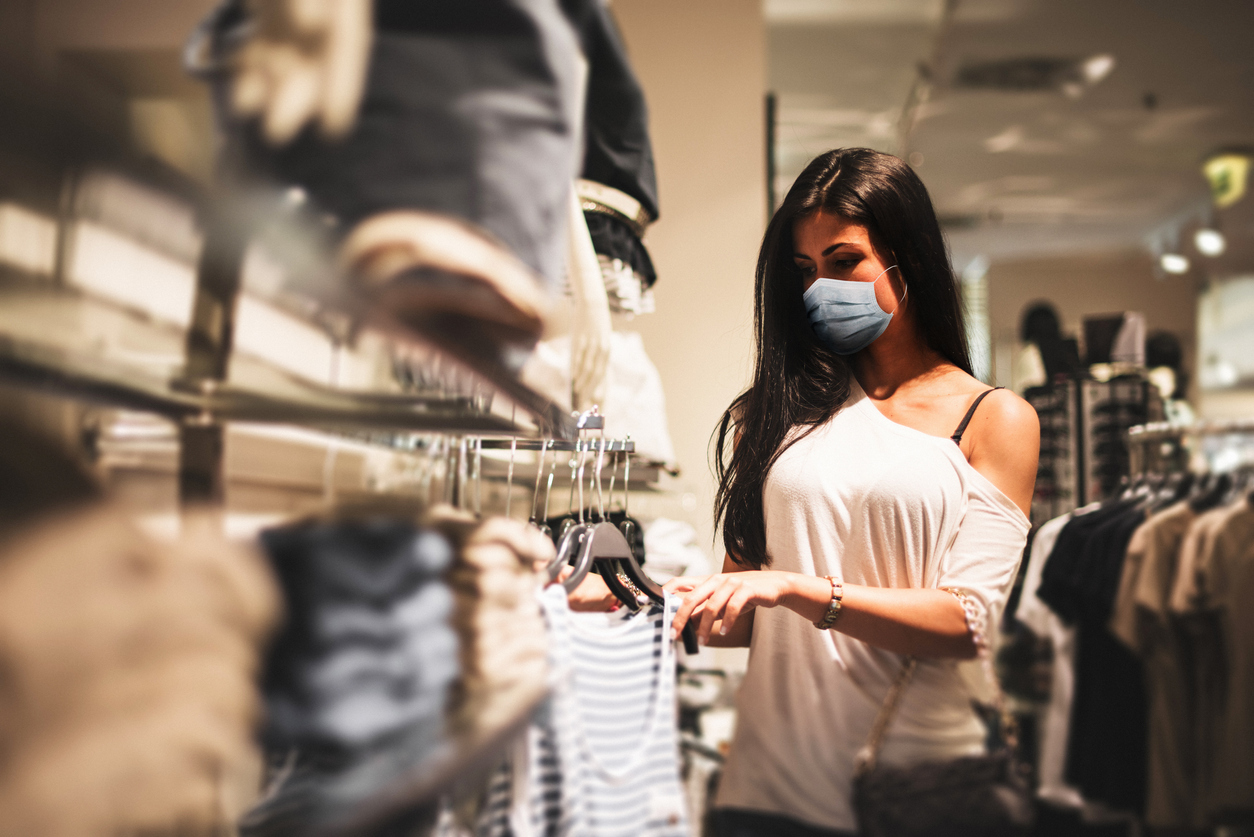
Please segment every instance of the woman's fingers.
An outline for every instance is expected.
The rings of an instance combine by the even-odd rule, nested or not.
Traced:
[[[720,627],[720,635],[728,634],[744,611],[752,607],[752,594],[747,587],[743,586],[731,597],[723,611],[722,620]]]
[[[691,617],[695,609],[702,604],[718,587],[721,576],[715,575],[708,578],[685,594],[683,602],[673,618],[673,627],[672,632],[673,636],[678,636]]]
[[[723,612],[730,600],[742,587],[740,580],[733,577],[726,577],[704,603],[703,610],[698,623],[698,640],[702,645],[707,644],[715,622],[723,616]]]

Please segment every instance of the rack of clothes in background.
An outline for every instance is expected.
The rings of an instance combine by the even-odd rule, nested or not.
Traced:
[[[1161,419],[1163,415],[1162,399],[1142,371],[1129,371],[1104,381],[1083,377],[1060,377],[1051,383],[1026,389],[1023,396],[1037,411],[1041,428],[1041,446],[1032,515],[1033,522],[1045,521],[1093,501],[1108,497],[1118,489],[1120,480],[1128,471],[1128,450],[1123,436],[1129,427]]]
[[[1131,470],[1118,493],[1049,520],[1035,530],[1029,544],[1022,593],[1013,619],[1052,646],[1052,672],[1039,723],[1038,789],[1058,833],[1143,833],[1183,835],[1249,834],[1254,823],[1254,625],[1248,603],[1254,592],[1254,421],[1219,421],[1177,425],[1153,422],[1128,428],[1125,437]]]
[[[609,311],[641,312],[656,274],[639,238],[658,211],[642,98],[604,4],[494,1],[426,5],[345,1],[339,8],[362,15],[358,59],[384,68],[363,82],[360,131],[272,136],[273,123],[229,108],[232,75],[284,52],[293,4],[224,3],[191,38],[187,62],[214,86],[228,174],[215,190],[136,150],[127,135],[41,84],[0,84],[0,465],[0,666],[6,673],[0,834],[402,835],[477,833],[687,834],[676,709],[677,650],[669,632],[676,605],[648,572],[626,496],[649,471],[630,438],[605,438],[604,416],[583,404],[604,382]],[[596,362],[565,364],[564,399],[529,385],[522,369],[550,324],[551,304],[565,280],[581,298],[571,316]],[[593,574],[618,607],[580,612],[574,591]],[[457,73],[421,73],[450,61],[497,67],[462,90]]]

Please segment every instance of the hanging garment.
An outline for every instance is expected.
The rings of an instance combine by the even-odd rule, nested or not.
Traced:
[[[1195,821],[1207,822],[1209,810],[1208,801],[1217,778],[1214,774],[1218,753],[1222,745],[1219,719],[1223,717],[1227,691],[1227,673],[1219,614],[1215,609],[1207,606],[1207,599],[1197,581],[1206,578],[1206,569],[1212,553],[1214,538],[1229,512],[1229,508],[1221,506],[1199,513],[1186,533],[1180,548],[1177,570],[1171,589],[1169,608],[1176,618],[1189,650],[1188,674],[1194,708],[1192,737],[1195,769]]]
[[[1019,607],[1015,617],[1039,637],[1047,638],[1051,641],[1053,656],[1051,689],[1041,734],[1037,774],[1038,796],[1055,804],[1079,808],[1084,802],[1077,790],[1066,783],[1064,776],[1066,752],[1074,687],[1074,628],[1067,626],[1038,598],[1042,570],[1063,528],[1071,518],[1072,514],[1065,514],[1042,524],[1033,539]]]
[[[1144,666],[1148,707],[1148,775],[1146,824],[1158,828],[1187,828],[1195,824],[1196,795],[1195,710],[1187,639],[1167,608],[1182,543],[1197,515],[1187,501],[1174,504],[1150,517],[1135,531],[1129,544],[1111,622],[1111,631],[1139,656]]]
[[[535,717],[524,747],[515,753],[509,765],[493,777],[477,831],[478,837],[528,837],[557,834],[573,837],[678,837],[689,834],[680,778],[675,690],[675,653],[669,636],[671,620],[680,600],[668,595],[665,603],[632,614],[574,613],[569,608],[561,585],[547,587],[541,597],[550,633],[554,670],[553,693],[549,704]]]
[[[454,556],[449,542],[439,534],[402,520],[364,515],[356,518],[308,521],[264,532],[261,539],[282,586],[289,613],[285,626],[272,646],[262,680],[268,711],[262,739],[272,753],[298,753],[296,764],[240,824],[241,833],[253,837],[309,834],[351,816],[450,749],[445,719],[450,689],[458,673],[458,638],[449,624],[454,600],[442,577]]]
[[[584,128],[585,146],[579,192],[596,252],[627,265],[646,288],[656,282],[656,271],[642,240],[645,227],[659,217],[655,167],[648,127],[648,115],[644,92],[632,68],[607,0],[561,0],[562,7],[572,22],[589,66]]]
[[[636,332],[613,331],[610,336],[609,366],[605,376],[606,398],[600,405],[605,421],[605,438],[631,438],[640,456],[666,463],[674,463],[675,455],[667,418],[666,397],[660,374],[647,352],[641,335]],[[572,388],[571,371],[571,339],[564,336],[540,342],[522,372],[523,381],[562,404],[569,401]]]
[[[260,537],[282,585],[288,606],[287,625],[272,647],[263,681],[268,707],[266,741],[274,749],[305,746],[347,751],[368,746],[400,731],[426,727],[431,748],[441,738],[447,687],[457,674],[457,638],[449,627],[453,599],[442,578],[454,555],[448,542],[436,532],[419,530],[407,522],[382,520],[314,521],[264,532]]]
[[[177,542],[156,544],[130,523],[127,511],[103,503],[45,516],[20,531],[9,529],[0,545],[0,668],[4,673],[0,701],[0,752],[5,753],[0,785],[0,835],[78,837],[111,834],[223,834],[255,796],[261,767],[252,732],[262,710],[254,679],[264,641],[279,614],[274,583],[259,556],[228,542],[194,517],[183,520],[183,534]]]
[[[1147,766],[1146,701],[1143,670],[1140,661],[1107,628],[1118,588],[1128,541],[1145,516],[1138,501],[1117,501],[1089,514],[1075,515],[1063,529],[1043,570],[1038,596],[1067,623],[1076,626],[1075,691],[1072,707],[1065,778],[1082,792],[1085,799],[1139,814],[1144,810]]]
[[[217,93],[219,121],[229,138],[228,165],[268,180],[303,187],[319,208],[336,216],[344,233],[369,216],[390,210],[424,210],[446,214],[480,226],[547,280],[552,291],[564,277],[565,220],[571,180],[580,170],[578,140],[582,115],[579,46],[570,23],[555,0],[460,0],[456,3],[402,0],[379,0],[375,5],[375,35],[363,99],[355,126],[341,142],[326,141],[310,126],[283,148],[270,147],[253,121],[239,122],[227,110],[225,84]],[[229,0],[212,20],[216,62],[225,64],[231,43],[238,43],[248,23],[242,0]]]
[[[852,395],[838,413],[787,449],[769,472],[763,492],[767,547],[772,569],[838,577],[850,584],[899,588],[958,587],[968,593],[986,624],[996,625],[1018,568],[1030,523],[1015,503],[969,463],[951,439],[932,436],[887,419],[852,379]],[[821,829],[856,829],[850,799],[855,756],[902,665],[902,657],[835,631],[821,631],[785,607],[755,611],[748,668],[737,698],[737,726],[716,806],[782,814]],[[886,739],[882,760],[899,765],[984,753],[986,730],[970,706],[971,692],[956,659],[922,659]]]
[[[1207,783],[1199,792],[1205,822],[1249,822],[1254,816],[1254,674],[1254,610],[1250,606],[1254,592],[1254,509],[1245,497],[1229,507],[1216,510],[1212,532],[1192,562],[1189,577],[1178,576],[1177,596],[1193,605],[1192,611],[1205,618],[1208,613],[1216,630],[1214,647],[1220,651],[1223,681],[1201,670],[1206,696],[1222,688],[1221,700],[1199,700],[1199,712],[1213,717],[1203,718],[1204,744],[1214,744],[1202,757],[1199,773]]]
[[[701,539],[694,527],[688,522],[666,518],[656,518],[645,527],[644,542],[645,551],[650,560],[650,577],[661,583],[678,576],[709,576],[713,571],[709,553],[701,545]]]
[[[455,546],[456,558],[446,577],[455,599],[451,621],[459,637],[460,671],[449,707],[451,725],[459,735],[490,734],[517,721],[547,690],[548,665],[545,626],[534,595],[541,582],[537,570],[546,567],[556,554],[548,538],[533,526],[498,516],[481,520],[446,505],[428,511],[427,522],[445,534]]]

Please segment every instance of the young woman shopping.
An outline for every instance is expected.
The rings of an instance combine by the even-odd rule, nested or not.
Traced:
[[[880,750],[880,764],[903,765],[982,753],[987,732],[973,711],[957,661],[975,656],[980,633],[994,628],[1011,586],[1026,538],[1040,432],[1033,408],[1007,390],[992,390],[973,376],[957,289],[935,212],[922,182],[901,159],[867,149],[841,149],[821,155],[799,176],[766,230],[755,274],[756,367],[752,384],[727,410],[719,427],[717,515],[728,552],[721,575],[673,580],[666,587],[686,598],[673,623],[676,632],[691,618],[709,645],[750,646],[748,669],[739,693],[737,728],[717,800],[720,835],[852,834],[856,827],[850,799],[856,756],[906,656],[920,659]]]

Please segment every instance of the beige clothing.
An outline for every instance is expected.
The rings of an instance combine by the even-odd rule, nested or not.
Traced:
[[[117,508],[97,507],[46,520],[0,543],[0,668],[5,674],[0,701],[0,751],[5,755],[0,782],[0,836],[51,835],[70,837],[141,833],[208,833],[232,821],[253,799],[258,779],[253,730],[261,709],[254,683],[259,664],[259,645],[272,627],[279,604],[267,569],[255,555],[228,544],[206,530],[173,545],[158,545],[139,532]]]
[[[1254,813],[1254,509],[1243,499],[1227,509],[1225,515],[1216,526],[1206,559],[1198,562],[1194,577],[1194,588],[1187,591],[1190,596],[1216,614],[1226,682],[1224,700],[1218,703],[1214,739],[1216,746],[1208,774],[1211,781],[1202,799],[1208,815],[1214,821],[1227,821],[1231,813],[1240,812],[1247,818]]]
[[[1176,573],[1182,543],[1197,516],[1187,502],[1179,502],[1151,516],[1136,530],[1129,544],[1111,623],[1111,631],[1143,659],[1148,707],[1148,777],[1146,823],[1157,828],[1187,828],[1197,823],[1195,737],[1196,723],[1190,666],[1191,647],[1176,620],[1167,613],[1167,604]]]
[[[1177,617],[1191,652],[1189,680],[1194,703],[1193,745],[1195,750],[1195,821],[1208,821],[1222,734],[1221,725],[1226,697],[1226,664],[1221,644],[1223,640],[1219,614],[1209,594],[1210,565],[1216,535],[1233,509],[1221,506],[1199,515],[1186,534],[1181,547],[1177,572],[1168,606]]]

